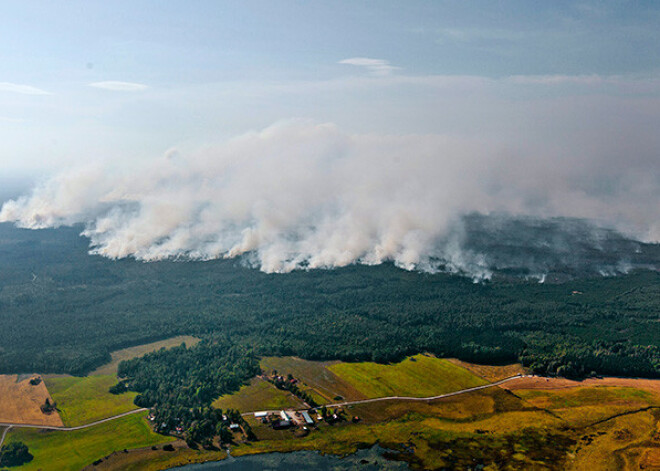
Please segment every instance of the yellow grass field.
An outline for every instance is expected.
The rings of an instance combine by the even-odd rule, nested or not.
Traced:
[[[20,377],[16,375],[0,375],[0,422],[9,423],[35,424],[39,425],[62,426],[62,421],[57,412],[46,414],[42,413],[40,406],[45,403],[47,397],[51,402],[52,399],[43,380],[39,384],[34,386],[30,384],[30,378],[38,377],[38,375],[25,375]]]
[[[462,367],[468,370],[474,374],[490,382],[494,382],[520,374],[525,374],[525,369],[519,364],[514,364],[499,366],[495,366],[474,364],[451,358],[446,360],[452,363]]]
[[[280,390],[270,383],[260,378],[253,378],[249,385],[244,386],[237,392],[230,395],[222,396],[215,401],[212,406],[225,410],[230,409],[234,409],[246,412],[252,411],[297,408],[303,407],[303,403],[289,392]]]
[[[338,363],[327,367],[340,378],[350,384],[362,394],[369,398],[393,396],[427,397],[486,384],[485,380],[475,375],[466,369],[447,360],[424,355],[418,355],[408,358],[397,364],[385,365],[370,362],[356,363]]]
[[[121,361],[139,357],[151,352],[159,350],[162,348],[171,348],[185,343],[189,347],[198,343],[200,339],[190,336],[178,336],[172,338],[119,350],[111,353],[112,362],[103,365],[89,374],[92,375],[107,375],[116,374],[118,366]]]

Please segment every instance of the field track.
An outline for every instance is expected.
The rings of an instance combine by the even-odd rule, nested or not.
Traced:
[[[11,425],[6,427],[1,437],[0,438],[0,448],[1,448],[7,434],[12,427]]]
[[[48,430],[73,431],[88,428],[97,425],[136,413],[148,411],[150,409],[144,408],[133,410],[121,414],[110,417],[87,424],[73,427],[57,426],[48,426],[32,424],[4,423],[0,423],[0,427],[9,427],[5,431],[2,438],[3,439],[9,428],[32,428]],[[0,445],[3,443],[0,439]]]
[[[525,375],[519,374],[491,383],[469,388],[429,397],[416,397],[394,396],[375,398],[343,402],[331,404],[327,404],[326,407],[339,407],[383,401],[393,400],[414,401],[429,401],[454,396],[492,387],[517,379]],[[243,412],[241,415],[245,416],[253,414],[260,411]],[[264,411],[267,412],[277,412],[275,411]]]

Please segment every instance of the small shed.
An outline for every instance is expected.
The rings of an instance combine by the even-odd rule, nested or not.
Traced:
[[[313,425],[314,423],[314,422],[310,416],[307,411],[302,411],[302,415],[307,425]]]

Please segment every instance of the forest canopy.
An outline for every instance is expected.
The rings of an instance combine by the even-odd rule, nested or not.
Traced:
[[[489,282],[478,283],[461,276],[406,271],[389,264],[268,274],[246,267],[238,260],[137,262],[129,259],[114,261],[87,254],[87,240],[78,236],[80,227],[28,232],[0,223],[0,373],[30,372],[83,374],[108,361],[112,350],[183,334],[207,337],[222,335],[229,344],[247,348],[256,355],[296,355],[310,359],[394,361],[413,353],[428,352],[484,363],[522,362],[538,373],[577,376],[593,374],[660,377],[660,273],[644,269],[617,277],[550,278],[544,283],[501,275]]]

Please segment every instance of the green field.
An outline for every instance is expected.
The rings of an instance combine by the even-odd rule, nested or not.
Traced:
[[[163,348],[171,348],[185,343],[188,348],[198,343],[201,340],[192,336],[179,336],[155,342],[135,346],[111,352],[112,361],[110,363],[103,365],[92,372],[88,375],[107,375],[116,374],[118,366],[121,361],[132,359]]]
[[[358,400],[367,398],[350,384],[340,378],[328,368],[339,362],[322,362],[306,360],[300,358],[287,356],[289,357],[263,357],[260,364],[265,372],[270,373],[274,370],[283,375],[291,374],[303,383],[300,387],[305,390],[320,404],[325,404],[336,402],[335,397],[341,397],[347,400]]]
[[[294,408],[302,407],[302,402],[296,398],[289,392],[280,390],[271,384],[264,380],[259,378],[253,378],[249,385],[244,386],[237,392],[233,394],[220,397],[213,404],[213,406],[224,410],[231,409],[236,409],[242,412]]]
[[[146,413],[139,413],[108,422],[86,429],[69,432],[55,431],[41,431],[30,429],[13,429],[8,436],[8,442],[20,441],[26,444],[34,458],[30,463],[12,469],[23,471],[78,471],[98,459],[102,458],[115,451],[126,449],[152,446],[161,443],[173,441],[173,438],[159,435],[154,433],[145,419]]]
[[[384,365],[370,362],[356,363],[339,363],[331,365],[327,368],[343,380],[349,383],[368,398],[395,396],[424,397],[432,396],[486,384],[487,382],[465,369],[447,360],[423,355],[416,355],[396,364]]]
[[[132,403],[137,393],[129,392],[119,395],[113,395],[107,390],[116,383],[117,379],[115,375],[97,375],[99,376],[79,377],[64,376],[60,377],[45,377],[44,380],[53,399],[56,403],[61,417],[65,425],[70,426],[83,425],[138,408]]]

